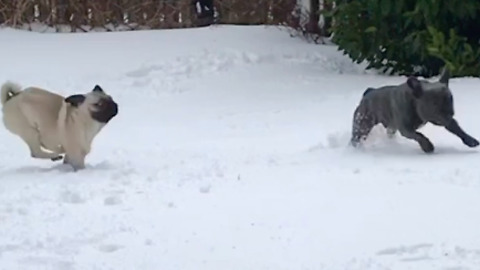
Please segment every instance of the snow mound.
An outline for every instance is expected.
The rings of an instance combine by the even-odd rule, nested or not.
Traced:
[[[435,154],[425,155],[417,144],[399,135],[389,139],[382,127],[376,127],[360,150],[348,146],[353,111],[366,87],[403,82],[405,78],[376,75],[353,63],[333,46],[308,44],[274,27],[252,26],[219,26],[195,29],[75,34],[34,33],[8,29],[0,29],[0,58],[5,64],[0,67],[0,81],[13,80],[25,86],[36,85],[64,95],[88,91],[98,83],[119,102],[119,113],[94,140],[85,171],[75,172],[58,162],[31,159],[25,143],[4,129],[0,135],[0,269],[70,269],[181,269],[185,270],[246,269],[257,270],[280,269],[403,270],[474,269],[480,264],[480,212],[478,150],[468,148],[444,129],[428,125],[420,130],[436,145]],[[463,128],[473,136],[480,136],[477,118],[478,79],[456,79],[451,82],[456,104],[456,116]]]

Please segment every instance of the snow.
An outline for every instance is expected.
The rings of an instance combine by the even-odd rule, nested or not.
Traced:
[[[376,128],[364,149],[355,150],[347,146],[353,111],[366,87],[404,82],[405,77],[390,77],[364,71],[364,66],[354,64],[333,46],[308,44],[301,39],[291,38],[286,31],[274,27],[225,25],[193,29],[74,34],[36,33],[5,28],[0,31],[0,81],[13,80],[24,86],[36,85],[64,95],[88,91],[99,83],[119,104],[119,115],[106,126],[95,139],[84,171],[74,172],[56,162],[31,159],[27,148],[19,138],[3,129],[0,136],[0,269],[70,270],[75,269],[162,269],[203,270],[326,269],[330,270],[477,269],[480,262],[480,176],[478,150],[465,147],[458,138],[441,128],[428,125],[421,129],[435,144],[436,153],[425,155],[416,143],[399,136],[389,140],[381,127]],[[456,104],[456,116],[462,127],[474,137],[480,137],[480,127],[477,123],[479,79],[463,78],[450,81]]]

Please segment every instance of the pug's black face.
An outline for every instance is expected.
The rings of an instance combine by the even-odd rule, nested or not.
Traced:
[[[113,100],[111,96],[107,95],[100,86],[96,85],[93,90],[89,93],[84,95],[80,94],[72,95],[66,98],[65,101],[74,107],[78,109],[83,111],[87,110],[90,115],[92,119],[98,122],[106,124],[107,123],[118,114],[118,104]]]
[[[101,123],[107,123],[114,117],[118,114],[118,104],[115,102],[110,98],[102,98],[96,103],[92,106],[96,109],[90,111],[91,117],[95,120]]]

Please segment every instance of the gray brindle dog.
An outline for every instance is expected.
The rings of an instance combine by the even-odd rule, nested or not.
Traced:
[[[444,68],[439,80],[435,82],[431,82],[424,80],[420,80],[412,76],[409,77],[406,82],[399,85],[389,85],[376,88],[367,88],[363,94],[362,98],[354,113],[352,131],[351,144],[356,147],[364,140],[365,140],[373,127],[378,124],[382,124],[387,130],[388,137],[392,137],[398,130],[403,137],[417,141],[421,148],[426,153],[432,153],[434,150],[434,146],[428,138],[417,130],[428,122],[437,126],[441,126],[461,139],[464,144],[470,147],[475,147],[479,145],[478,141],[463,130],[454,117],[454,108],[453,97],[449,85],[450,73],[448,69]]]

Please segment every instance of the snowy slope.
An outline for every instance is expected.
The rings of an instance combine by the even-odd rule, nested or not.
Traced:
[[[428,125],[422,129],[436,146],[436,154],[424,155],[416,144],[401,137],[389,141],[381,128],[375,129],[365,150],[355,151],[347,147],[353,111],[365,87],[402,82],[404,78],[375,75],[352,63],[332,46],[307,44],[276,28],[235,26],[223,26],[198,29],[80,34],[45,34],[0,29],[0,82],[13,79],[24,86],[37,85],[65,95],[89,90],[98,83],[116,99],[120,107],[119,115],[96,138],[85,170],[75,173],[57,163],[31,159],[24,143],[1,127],[0,136],[0,269],[71,270],[98,269],[271,270],[322,269],[331,270],[478,269],[480,262],[480,159],[477,149],[469,149],[457,138],[440,128]],[[455,96],[457,119],[471,135],[480,138],[478,79],[452,79],[451,86]]]

